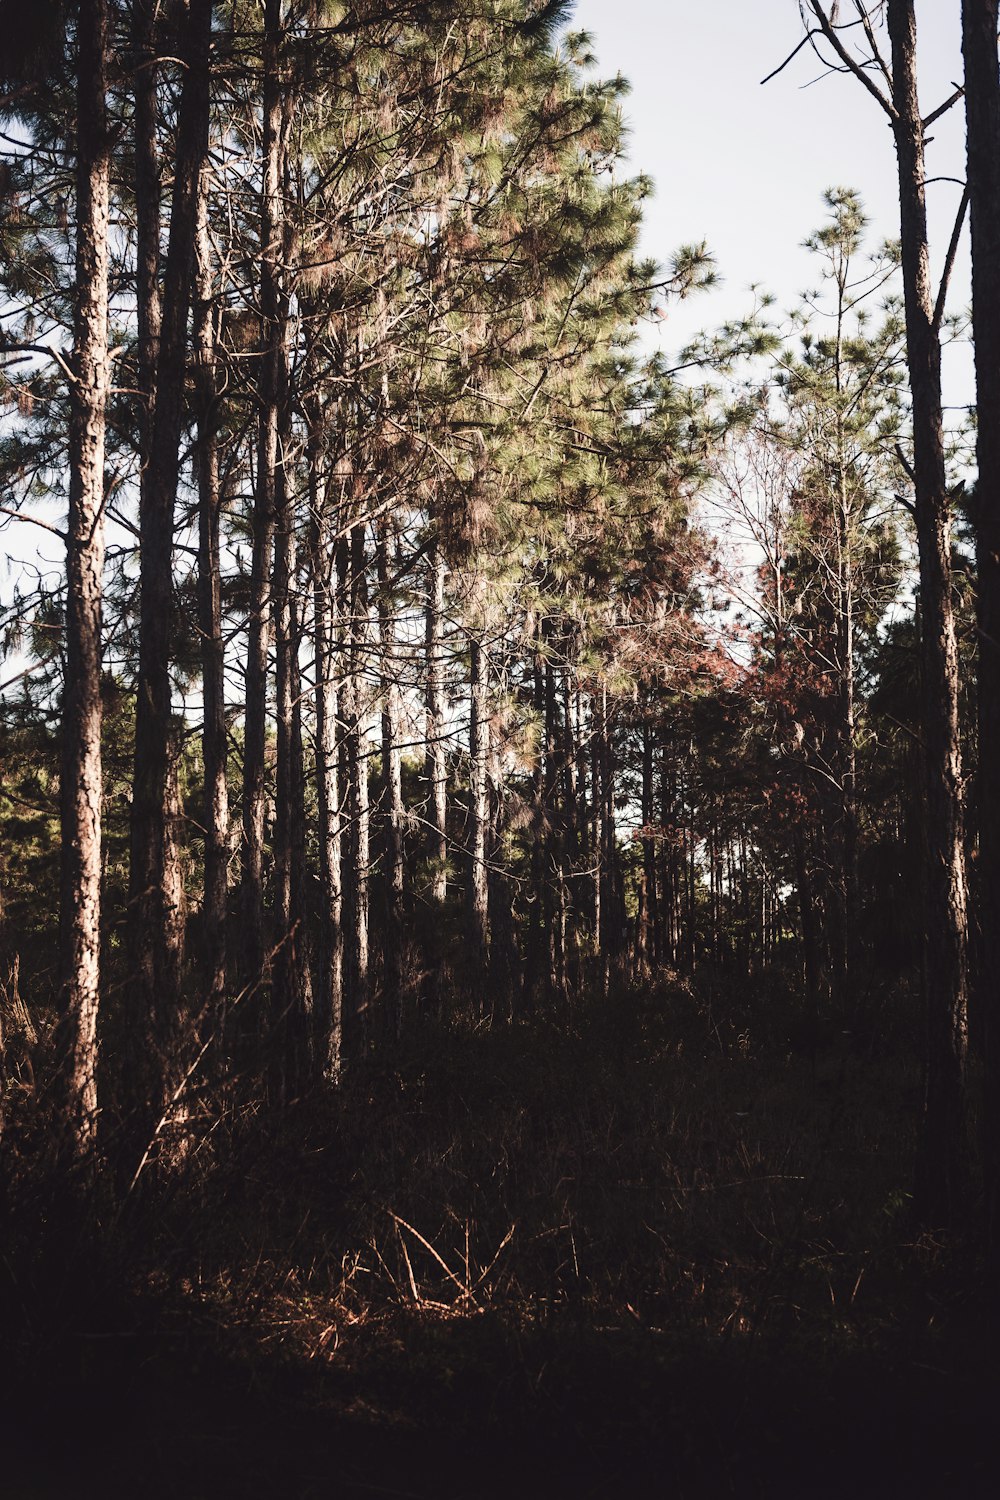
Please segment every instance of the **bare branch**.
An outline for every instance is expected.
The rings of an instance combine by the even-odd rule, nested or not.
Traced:
[[[68,381],[72,384],[77,384],[77,378],[61,352],[56,348],[46,345],[39,345],[31,343],[13,342],[3,345],[2,351],[4,355],[9,353],[22,354],[34,354],[50,358],[56,361]]]
[[[913,468],[906,456],[901,444],[897,443],[895,446],[895,451],[898,459],[911,484],[915,484],[915,476]],[[904,504],[908,503],[903,499]]]
[[[809,0],[810,8],[818,21],[820,30],[825,38],[833,48],[844,67],[858,79],[877,102],[892,121],[897,119],[897,112],[892,102],[872,80],[861,63],[849,53],[838,36],[831,22],[819,0]]]
[[[784,70],[784,69],[810,41],[812,37],[818,34],[815,29],[809,29],[797,45],[781,64],[760,81],[761,86],[765,85]]]
[[[883,58],[877,43],[871,23],[867,7],[862,0],[855,0],[855,4],[871,50],[873,59],[877,64],[886,82],[890,97],[892,93],[892,77],[888,66]]]
[[[922,121],[922,126],[925,130],[933,123],[947,112],[958,100],[964,96],[964,87],[955,84],[955,91],[949,98]]]
[[[65,542],[66,538],[66,533],[54,525],[36,516],[24,513],[16,509],[0,506],[0,514],[9,517],[38,526],[52,533]]]
[[[950,280],[954,266],[961,235],[970,200],[970,188],[966,184],[959,206],[948,247],[942,272],[941,280],[932,320],[932,326],[935,336],[939,334],[944,314]]]

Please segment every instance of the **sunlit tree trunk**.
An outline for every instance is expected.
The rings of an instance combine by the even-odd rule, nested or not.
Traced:
[[[307,455],[310,495],[311,576],[313,603],[313,638],[315,657],[315,752],[318,838],[321,889],[316,1038],[317,1063],[322,1075],[335,1084],[340,1080],[343,1042],[343,974],[344,950],[342,864],[343,828],[338,752],[338,693],[336,685],[337,658],[340,645],[337,621],[335,546],[331,534],[328,486],[321,472],[323,457],[319,436],[320,411],[310,411],[310,431]]]
[[[395,646],[395,626],[390,587],[390,553],[391,523],[384,519],[379,528],[377,563],[379,587],[378,610],[381,657],[381,720],[383,819],[385,834],[385,867],[383,873],[383,886],[385,894],[385,921],[383,935],[383,989],[387,1023],[398,1035],[403,1018],[402,932],[404,884],[402,763],[400,732],[402,703]]]
[[[448,787],[443,704],[443,621],[446,566],[439,547],[435,544],[428,561],[429,586],[425,622],[426,660],[426,704],[425,719],[426,765],[425,774],[430,793],[432,896],[436,903],[443,905],[447,897],[447,791]]]
[[[202,974],[205,996],[213,1025],[219,1019],[226,992],[226,932],[229,842],[229,806],[227,776],[227,735],[225,693],[225,657],[222,621],[220,542],[221,499],[217,434],[218,415],[212,255],[208,231],[208,169],[201,172],[197,230],[197,290],[194,321],[197,401],[196,459],[199,499],[198,611],[203,692],[202,750],[204,773],[203,812],[205,850],[202,913]]]
[[[484,991],[488,981],[489,958],[488,935],[488,880],[487,847],[489,832],[489,796],[488,763],[490,735],[489,690],[488,676],[489,664],[488,650],[482,640],[472,636],[470,640],[470,720],[469,743],[470,781],[469,885],[468,893],[470,970],[475,988],[474,1000],[479,1013],[483,1012]]]
[[[371,1032],[369,932],[370,859],[369,747],[365,721],[366,697],[363,674],[368,637],[368,603],[366,541],[366,526],[360,523],[352,528],[349,545],[343,551],[348,609],[348,657],[344,691],[345,736],[350,826],[350,868],[347,886],[348,996],[350,1015],[350,1048],[366,1049]]]
[[[645,925],[640,944],[646,965],[659,962],[659,902],[656,842],[651,830],[656,821],[654,770],[654,743],[652,726],[648,722],[643,724],[642,783],[641,813],[644,830],[643,845],[643,865],[646,899],[644,915]]]
[[[287,377],[281,260],[284,235],[283,179],[285,150],[280,63],[282,33],[281,0],[264,0],[262,103],[263,121],[263,178],[260,207],[260,259],[259,278],[260,324],[259,404],[246,674],[242,826],[243,959],[246,977],[252,982],[262,979],[265,959],[264,924],[264,863],[266,804],[265,768],[268,664],[271,623],[271,573],[275,526],[275,483],[280,460],[279,427]]]
[[[100,958],[102,792],[101,723],[101,643],[105,429],[110,380],[108,349],[108,235],[111,144],[107,120],[108,12],[106,0],[94,0],[81,11],[77,27],[76,144],[77,207],[73,369],[70,391],[66,614],[65,619],[66,674],[62,716],[60,966],[68,1052],[66,1067],[67,1124],[72,1152],[84,1159],[94,1151],[97,1121],[97,1034]]]
[[[427,592],[425,608],[425,652],[424,675],[425,707],[425,781],[428,791],[428,842],[431,908],[423,947],[428,976],[427,1000],[432,1009],[439,1010],[442,1002],[443,974],[443,934],[441,930],[448,885],[448,850],[447,817],[448,778],[445,736],[443,661],[443,629],[446,565],[439,546],[435,540],[427,559]]]
[[[273,621],[276,661],[276,742],[274,863],[275,955],[273,979],[273,1011],[276,1030],[275,1063],[285,1092],[295,1092],[310,1071],[311,1007],[305,901],[305,777],[301,717],[302,696],[299,663],[301,630],[298,586],[296,512],[289,484],[290,413],[286,407],[279,426],[280,462],[275,484],[276,518]]]

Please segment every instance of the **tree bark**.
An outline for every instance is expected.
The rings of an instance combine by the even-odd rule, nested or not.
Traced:
[[[321,456],[316,435],[320,414],[313,413],[308,459],[311,506],[313,617],[315,656],[315,746],[318,812],[318,835],[322,895],[317,1010],[317,1053],[322,1074],[333,1084],[340,1082],[343,1042],[343,973],[344,951],[342,866],[343,818],[341,807],[337,723],[338,695],[335,683],[335,655],[338,645],[335,609],[334,547],[330,536],[328,492],[320,477]]]
[[[299,670],[300,629],[297,596],[297,543],[295,505],[288,485],[286,464],[291,437],[288,403],[281,414],[279,437],[280,458],[275,482],[276,516],[273,625],[276,649],[276,745],[274,857],[275,960],[273,982],[273,1006],[276,1031],[273,1062],[281,1091],[294,1093],[308,1075],[311,1022],[308,978],[304,859],[305,833],[304,794],[305,782],[301,721],[301,686]]]
[[[106,409],[110,385],[108,349],[108,251],[110,154],[106,99],[109,41],[107,0],[94,0],[80,12],[77,31],[76,296],[69,429],[69,508],[67,532],[66,677],[62,718],[60,944],[61,987],[67,1041],[66,1086],[67,1127],[71,1152],[80,1160],[92,1157],[97,1123],[97,1034],[100,964],[102,787],[101,627],[104,550],[104,469]]]
[[[660,933],[658,876],[655,839],[650,830],[655,823],[654,746],[652,726],[647,722],[643,724],[642,795],[641,811],[644,830],[642,843],[645,899],[644,922],[640,930],[640,949],[646,968],[660,962]]]
[[[472,978],[478,1011],[482,1017],[489,969],[487,844],[489,833],[489,794],[488,765],[490,730],[488,670],[488,652],[483,642],[472,635],[470,642],[470,720],[469,743],[470,777],[469,896],[469,942]]]
[[[980,970],[976,989],[985,1047],[985,1103],[982,1147],[985,1181],[987,1245],[994,1266],[1000,1254],[1000,776],[996,773],[1000,762],[1000,80],[997,56],[998,0],[962,0],[967,128],[967,178],[971,210],[973,321],[977,398],[977,481],[974,511],[977,577],[979,775],[977,780],[978,834],[978,912],[980,936]]]
[[[346,726],[345,732],[350,822],[350,877],[347,888],[350,899],[347,927],[349,941],[348,992],[351,1036],[350,1047],[365,1051],[370,1039],[370,960],[369,945],[370,839],[369,753],[365,722],[366,707],[363,680],[363,656],[367,644],[369,611],[366,572],[366,526],[360,524],[353,526],[349,547],[349,582],[347,592],[349,615],[348,667],[344,693]]]
[[[444,736],[442,649],[443,633],[444,593],[446,566],[439,547],[436,543],[428,559],[429,586],[425,622],[426,664],[426,690],[425,729],[426,753],[425,774],[430,794],[431,823],[430,850],[432,873],[431,892],[434,903],[442,907],[447,899],[447,870],[448,850],[447,827],[447,769]]]
[[[379,528],[377,563],[379,588],[378,611],[381,657],[383,825],[385,836],[385,867],[383,873],[383,887],[385,895],[385,917],[383,937],[383,991],[387,1022],[398,1036],[403,1020],[402,967],[402,935],[404,880],[402,761],[400,743],[401,699],[395,645],[395,622],[390,594],[389,554],[392,529],[390,520],[384,519]]]
[[[140,501],[140,636],[131,832],[130,894],[135,978],[144,1010],[145,1056],[150,1075],[139,1102],[158,1113],[160,1101],[170,1090],[178,1037],[178,1005],[184,933],[183,909],[175,898],[181,882],[171,803],[176,748],[173,741],[170,665],[173,630],[173,536],[187,361],[187,329],[195,269],[197,213],[201,176],[207,155],[209,122],[209,58],[213,0],[191,0],[184,35],[184,73],[178,117],[177,152],[166,263],[147,480]]]
[[[140,394],[137,406],[139,436],[140,490],[143,494],[148,486],[153,413],[161,315],[159,279],[160,253],[161,182],[157,140],[157,0],[135,0],[132,27],[133,63],[136,241],[137,383]]]
[[[445,737],[443,662],[443,636],[446,566],[439,544],[435,538],[427,558],[427,590],[425,610],[425,731],[425,781],[428,793],[428,829],[427,848],[429,865],[431,913],[422,946],[427,975],[426,1002],[433,1011],[440,1012],[443,1004],[444,974],[444,934],[442,928],[448,890],[448,849],[447,816],[448,779]]]
[[[197,404],[196,460],[199,497],[198,611],[203,691],[202,755],[204,772],[203,813],[205,847],[202,916],[202,979],[211,1025],[218,1024],[225,999],[227,972],[226,935],[229,841],[229,807],[227,777],[227,729],[225,711],[225,663],[221,598],[220,530],[221,503],[217,435],[217,387],[212,257],[208,231],[208,169],[201,174],[197,213],[197,291],[194,316]]]
[[[284,237],[284,141],[280,62],[282,33],[281,0],[266,0],[264,11],[262,98],[263,102],[263,177],[260,208],[260,346],[257,466],[252,524],[253,535],[246,675],[242,820],[243,826],[242,863],[243,949],[246,977],[252,982],[264,980],[264,856],[266,813],[266,748],[267,680],[270,634],[271,570],[275,528],[275,487],[279,458],[279,423],[286,379],[281,253]]]
[[[922,701],[926,814],[927,900],[926,919],[928,1040],[926,1098],[917,1176],[917,1209],[926,1222],[946,1224],[955,1216],[962,1178],[965,1067],[967,1043],[967,912],[958,698],[958,655],[950,587],[950,518],[944,459],[939,339],[931,290],[925,197],[924,139],[917,90],[914,0],[889,0],[887,16],[892,48],[894,133],[897,155],[907,352],[913,412],[915,509],[920,569]]]

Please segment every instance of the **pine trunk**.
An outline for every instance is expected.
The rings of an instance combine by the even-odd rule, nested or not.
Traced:
[[[351,832],[348,929],[349,941],[348,993],[351,1029],[350,1046],[366,1050],[371,1031],[370,1002],[369,917],[370,857],[369,754],[365,720],[366,710],[363,671],[368,632],[368,597],[366,575],[366,526],[354,526],[349,546],[349,633],[348,667],[345,685],[346,751]]]
[[[157,140],[157,0],[135,0],[132,25],[134,119],[133,123],[135,165],[137,362],[140,492],[145,492],[148,482],[161,313],[159,284],[161,213],[161,182]]]
[[[430,844],[432,875],[431,889],[433,901],[442,907],[447,897],[447,869],[448,851],[447,828],[447,768],[444,737],[443,688],[443,666],[442,662],[445,566],[439,547],[435,545],[428,562],[429,585],[425,624],[426,662],[426,706],[425,719],[426,765],[425,773],[430,795],[432,830]]]
[[[229,807],[227,777],[227,731],[225,705],[225,661],[221,599],[220,527],[221,503],[217,433],[217,388],[212,257],[208,231],[207,170],[201,173],[197,221],[197,292],[194,321],[197,399],[196,459],[199,499],[198,609],[203,692],[202,750],[204,771],[203,814],[205,846],[202,915],[202,982],[212,1024],[218,1024],[225,999],[227,974],[226,936],[229,842]]]
[[[928,1034],[926,1103],[918,1163],[917,1208],[926,1223],[946,1224],[954,1217],[963,1174],[964,1095],[967,1036],[967,922],[958,698],[959,684],[957,645],[950,590],[950,518],[944,461],[939,338],[931,292],[925,198],[924,138],[917,93],[915,0],[888,0],[888,24],[892,47],[894,122],[901,217],[901,241],[907,347],[913,414],[915,504],[920,576],[922,701],[927,887],[925,922]]]
[[[428,791],[428,845],[431,910],[423,945],[427,976],[426,1002],[435,1011],[441,1011],[443,996],[444,937],[442,924],[447,897],[448,875],[447,802],[448,789],[443,690],[443,626],[446,566],[436,540],[428,556],[425,620],[425,781]]]
[[[139,1102],[155,1111],[172,1090],[179,1035],[178,1009],[185,915],[177,896],[183,885],[171,806],[177,749],[174,743],[170,665],[173,630],[173,537],[187,362],[187,330],[193,290],[200,181],[208,150],[209,106],[208,54],[212,17],[212,0],[191,0],[184,35],[184,75],[179,108],[176,159],[164,284],[147,481],[140,499],[140,633],[131,832],[131,921],[136,983],[144,1011],[144,1045],[151,1093]]]
[[[398,1036],[403,1020],[402,972],[402,936],[404,873],[402,766],[400,731],[402,707],[389,576],[391,523],[385,519],[380,528],[377,558],[379,588],[378,611],[381,654],[381,715],[383,818],[385,837],[385,862],[383,874],[385,913],[383,940],[383,991],[386,1022]]]
[[[654,743],[652,726],[647,723],[643,725],[642,792],[643,852],[643,866],[646,897],[645,924],[641,945],[644,961],[647,966],[660,962],[660,920],[656,842],[651,830],[656,821],[654,771]]]
[[[257,466],[252,525],[253,534],[246,674],[242,821],[243,825],[242,865],[243,951],[246,977],[252,983],[265,979],[264,908],[264,857],[266,814],[266,760],[267,678],[270,638],[271,572],[275,527],[275,485],[279,460],[279,425],[286,373],[283,333],[281,266],[284,220],[282,196],[284,153],[280,59],[282,29],[280,0],[266,0],[264,12],[263,59],[263,176],[260,210],[260,355]]]
[[[977,570],[979,776],[977,786],[978,826],[978,909],[981,946],[977,993],[985,1046],[985,1085],[983,1141],[987,1244],[994,1266],[1000,1257],[1000,776],[996,773],[1000,762],[1000,80],[997,63],[998,0],[962,0],[967,126],[967,178],[970,197],[972,244],[973,320],[977,397],[977,450],[978,476],[974,514]]]
[[[95,0],[80,13],[77,31],[76,295],[73,360],[74,380],[70,387],[66,618],[66,674],[62,721],[60,943],[61,988],[66,1030],[66,1122],[72,1154],[86,1160],[94,1150],[97,1121],[97,1033],[100,963],[102,774],[101,642],[105,428],[110,381],[108,350],[108,251],[110,152],[106,98],[108,61],[108,12],[106,0]]]
[[[287,485],[284,459],[290,442],[289,415],[286,405],[280,425],[281,460],[276,477],[276,520],[273,625],[276,649],[276,749],[274,850],[275,957],[273,987],[274,1017],[277,1030],[275,1063],[285,1092],[295,1093],[308,1074],[311,1025],[305,910],[305,829],[304,796],[305,782],[301,722],[301,687],[299,671],[300,623],[297,595],[297,542],[294,504]]]
[[[488,979],[488,883],[487,846],[489,834],[489,798],[488,765],[490,729],[487,649],[481,641],[473,637],[470,641],[470,726],[469,737],[470,783],[469,890],[468,896],[470,965],[474,999],[479,1015],[483,1014],[485,989]]]
[[[314,413],[308,460],[311,495],[313,618],[315,658],[315,743],[319,852],[322,895],[317,1010],[317,1049],[321,1073],[333,1083],[339,1082],[342,1063],[343,1033],[343,972],[344,950],[342,865],[343,819],[341,807],[337,723],[338,694],[335,684],[335,655],[338,645],[335,609],[334,547],[330,536],[328,498],[320,477],[321,456],[315,434],[320,416]]]

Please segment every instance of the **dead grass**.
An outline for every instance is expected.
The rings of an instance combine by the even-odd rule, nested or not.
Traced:
[[[744,1027],[720,1050],[715,1021],[699,1035],[690,1015],[682,1036],[659,995],[630,1017],[592,1015],[560,1027],[519,1026],[507,1031],[425,1029],[419,1045],[348,1080],[337,1098],[303,1100],[278,1120],[247,1110],[212,1133],[190,1161],[183,1188],[164,1209],[157,1272],[266,1340],[313,1360],[340,1346],[351,1329],[401,1313],[452,1319],[498,1312],[529,1325],[558,1318],[600,1326],[640,1326],[716,1340],[802,1337],[854,1344],[879,1339],[908,1319],[945,1252],[914,1242],[906,1231],[917,1075],[905,1053],[882,1060],[829,1049],[816,1067],[791,1050],[758,1051]]]
[[[114,1390],[124,1371],[157,1371],[154,1404],[181,1367],[193,1399],[215,1403],[234,1429],[253,1428],[257,1394],[316,1429],[297,1439],[307,1468],[336,1430],[358,1463],[358,1495],[376,1470],[391,1491],[432,1496],[627,1492],[643,1466],[676,1476],[679,1494],[828,1494],[808,1467],[808,1449],[829,1450],[824,1475],[903,1424],[918,1421],[945,1451],[911,1448],[906,1491],[851,1482],[853,1494],[920,1494],[920,1475],[946,1471],[950,1443],[989,1386],[992,1353],[977,1331],[976,1258],[961,1242],[914,1236],[907,1223],[919,1073],[905,1044],[857,1045],[835,1032],[814,1059],[786,1043],[780,1022],[671,988],[553,1024],[490,1030],[429,1024],[402,1050],[354,1071],[337,1094],[302,1099],[278,1115],[255,1102],[202,1110],[206,1130],[171,1178],[148,1184],[101,1248],[89,1302],[73,1277],[41,1318],[37,1305],[52,1270],[18,1271],[17,1295],[33,1303],[34,1343],[47,1328],[48,1356],[90,1362]],[[511,1476],[503,1456],[512,1435],[552,1449],[547,1489]],[[446,1472],[419,1445],[446,1432],[455,1470]],[[494,1443],[494,1463],[469,1483],[461,1464]],[[437,1464],[434,1481],[400,1480],[400,1468]],[[962,1495],[976,1495],[981,1470],[965,1465]],[[775,1481],[779,1469],[800,1475],[786,1492]]]

